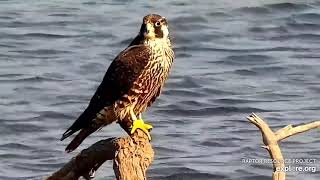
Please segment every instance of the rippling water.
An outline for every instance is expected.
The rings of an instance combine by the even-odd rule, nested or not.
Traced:
[[[177,1],[149,1],[145,2],[125,0],[117,1],[88,1],[84,0],[72,1],[36,1],[0,0],[0,6],[0,143],[0,179],[40,179],[56,170],[77,153],[65,154],[64,149],[68,141],[60,142],[59,138],[64,131],[85,108],[111,61],[130,41],[138,32],[142,17],[149,13],[159,13],[169,19],[171,33],[177,57],[170,78],[160,99],[145,113],[144,118],[154,125],[152,142],[156,152],[156,158],[148,174],[151,179],[226,179],[253,180],[270,179],[272,168],[271,164],[243,164],[242,158],[268,158],[267,152],[260,148],[261,140],[259,131],[244,118],[253,111],[264,117],[272,127],[279,128],[290,123],[297,124],[309,122],[320,118],[320,83],[320,3],[316,1],[254,0],[233,1],[229,0]],[[285,158],[318,158],[320,154],[320,132],[316,130],[285,140],[281,145]],[[103,138],[126,135],[117,125],[112,125],[90,136],[78,149],[82,149]],[[302,179],[315,180],[320,178],[320,159],[317,160],[317,172],[288,172],[289,179]],[[111,162],[107,162],[97,173],[97,179],[114,179]]]

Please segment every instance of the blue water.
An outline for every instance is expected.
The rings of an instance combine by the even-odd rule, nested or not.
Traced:
[[[154,161],[148,172],[150,179],[191,180],[189,179],[224,180],[269,180],[272,173],[272,165],[243,163],[242,160],[247,158],[258,159],[269,158],[268,152],[261,148],[260,132],[245,119],[253,111],[265,118],[272,128],[278,129],[288,124],[297,124],[306,123],[320,118],[320,60],[320,1],[256,0],[243,0],[239,2],[230,0],[150,1],[119,0],[109,1],[89,1],[83,0],[71,1],[1,0],[0,6],[0,179],[9,180],[24,179],[41,179],[55,171],[81,150],[104,138],[127,135],[116,124],[106,127],[90,136],[74,153],[68,154],[63,151],[69,140],[60,142],[61,135],[85,108],[113,58],[128,45],[131,40],[138,32],[143,16],[150,13],[158,13],[167,17],[177,59],[163,93],[153,106],[144,115],[144,119],[154,125],[152,143],[156,152]],[[290,138],[280,143],[285,158],[304,158],[317,159],[315,164],[292,165],[296,166],[313,166],[317,168],[317,172],[287,172],[288,179],[293,180],[307,179],[312,180],[320,180],[320,134],[318,129]],[[111,161],[106,163],[97,172],[96,179],[114,179]]]

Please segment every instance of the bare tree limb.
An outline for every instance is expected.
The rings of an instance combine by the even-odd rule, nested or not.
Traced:
[[[87,179],[90,179],[94,173],[105,161],[109,160],[113,160],[113,167],[115,175],[118,180],[130,180],[128,179],[142,180],[146,179],[146,173],[147,169],[152,162],[154,157],[154,152],[146,134],[140,130],[137,130],[131,137],[119,138],[112,138],[100,141],[94,144],[88,148],[82,151],[77,156],[73,158],[59,170],[46,179],[49,180],[78,180],[81,176]]]
[[[291,126],[293,125],[289,125],[282,129],[281,129],[278,131],[276,133],[277,140],[280,141],[291,136],[308,131],[311,129],[318,128],[320,128],[320,121],[314,121],[314,122],[303,125],[298,126],[294,127]]]
[[[270,155],[270,156],[273,160],[273,177],[272,175],[273,180],[285,180],[286,175],[284,170],[285,168],[284,159],[279,146],[278,142],[286,138],[294,135],[300,133],[307,131],[311,129],[318,128],[320,127],[320,121],[316,121],[311,123],[295,127],[292,127],[292,125],[289,125],[275,132],[272,131],[266,122],[255,114],[254,113],[247,117],[247,119],[253,124],[260,129],[262,136],[264,145],[263,148],[267,149]]]

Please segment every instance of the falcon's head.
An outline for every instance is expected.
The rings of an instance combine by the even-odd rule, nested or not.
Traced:
[[[167,39],[169,36],[168,26],[166,18],[161,16],[157,14],[151,14],[149,15],[148,15],[143,18],[143,22],[140,31],[140,35],[145,38],[150,40],[161,39]]]

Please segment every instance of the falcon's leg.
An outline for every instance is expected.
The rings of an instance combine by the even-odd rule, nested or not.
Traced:
[[[149,132],[149,130],[151,130],[153,128],[152,125],[148,124],[145,124],[141,117],[141,112],[138,116],[138,119],[136,116],[133,111],[134,110],[130,110],[130,114],[133,121],[133,125],[132,125],[130,133],[133,134],[137,129],[141,129],[148,137],[149,140],[151,140],[151,136]]]

